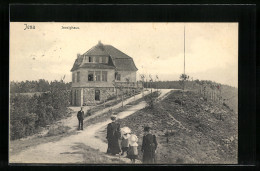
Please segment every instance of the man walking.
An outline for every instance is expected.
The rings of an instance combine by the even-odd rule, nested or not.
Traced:
[[[77,116],[79,122],[78,129],[79,130],[83,130],[83,126],[84,114],[83,108],[82,106],[80,111],[78,111]]]

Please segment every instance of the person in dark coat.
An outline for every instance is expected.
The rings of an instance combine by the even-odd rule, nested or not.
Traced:
[[[106,137],[108,141],[108,145],[107,154],[110,154],[115,155],[121,153],[120,142],[119,142],[121,137],[120,128],[120,124],[115,122],[116,121],[116,117],[117,116],[113,115],[111,117],[112,122],[108,124],[107,129],[107,137]]]
[[[151,134],[150,131],[150,127],[145,127],[144,130],[145,133],[144,133],[142,145],[141,151],[143,152],[143,163],[149,163],[147,164],[155,163],[155,152],[157,148],[157,143],[156,136]]]
[[[82,106],[80,111],[78,111],[77,116],[79,122],[78,129],[79,130],[83,130],[83,126],[84,114],[83,108]]]

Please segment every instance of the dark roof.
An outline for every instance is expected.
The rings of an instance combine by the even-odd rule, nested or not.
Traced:
[[[75,61],[73,66],[71,70],[72,71],[73,71],[79,68],[79,67],[83,60],[83,57],[78,57]]]
[[[75,62],[73,68],[70,70],[72,71],[82,67],[86,68],[90,68],[101,67],[100,69],[110,69],[116,68],[116,70],[132,71],[136,71],[138,70],[134,63],[133,59],[129,56],[112,46],[110,45],[103,45],[103,44],[99,42],[98,44],[87,51],[84,55],[89,56],[110,56],[112,60],[111,62],[110,58],[108,64],[107,64],[88,63],[81,65],[83,58],[82,56],[75,60]]]
[[[116,66],[116,70],[123,71],[137,71],[137,69],[134,63],[133,59],[129,58],[129,59],[120,58],[116,58],[115,60],[114,58],[114,65]]]
[[[84,55],[91,56],[99,55],[104,56],[109,56],[109,55],[106,51],[103,44],[100,43],[90,49],[85,53],[84,54]]]
[[[113,58],[122,58],[127,59],[131,58],[132,59],[131,57],[124,53],[114,47],[110,45],[104,45],[104,48],[109,55]]]
[[[114,47],[110,45],[104,45],[104,48],[109,55],[110,55],[117,70],[133,71],[137,71],[138,70],[132,58],[119,50]]]

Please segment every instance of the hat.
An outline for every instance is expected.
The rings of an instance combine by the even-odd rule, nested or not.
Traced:
[[[150,131],[151,128],[149,126],[145,126],[144,129],[144,131]]]
[[[129,141],[129,145],[134,146],[138,146],[137,141],[138,143],[138,139],[136,135],[132,134],[128,139]]]
[[[112,114],[114,115],[111,115],[111,120],[115,120],[116,119],[116,115]]]
[[[131,129],[128,127],[125,127],[121,128],[121,130],[122,134],[126,134],[131,133]]]

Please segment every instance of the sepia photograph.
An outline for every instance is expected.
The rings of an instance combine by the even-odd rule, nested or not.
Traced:
[[[180,164],[238,164],[238,22],[61,22],[10,22],[9,89],[9,164],[93,164],[97,165],[108,164],[115,165],[130,164],[134,165],[159,164],[175,165]]]

